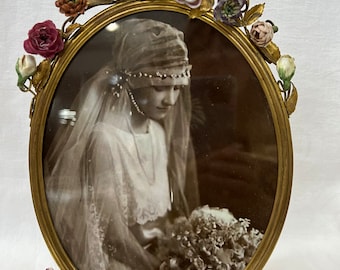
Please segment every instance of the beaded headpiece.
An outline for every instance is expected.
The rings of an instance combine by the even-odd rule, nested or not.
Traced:
[[[117,34],[113,46],[113,65],[114,69],[111,84],[121,88],[125,81],[133,88],[140,88],[150,86],[175,85],[189,85],[190,81],[190,74],[191,66],[188,62],[188,52],[187,47],[184,41],[184,36],[182,32],[166,23],[149,19],[129,19],[120,23],[116,33]]]

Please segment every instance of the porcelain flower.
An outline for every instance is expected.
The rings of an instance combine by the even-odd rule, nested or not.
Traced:
[[[26,52],[34,54],[38,54],[46,58],[53,58],[58,52],[62,51],[64,47],[64,43],[62,39],[61,35],[59,31],[51,20],[47,20],[40,23],[35,24],[32,29],[28,33],[28,39],[24,41],[24,48]]]
[[[16,63],[16,71],[18,75],[18,80],[17,85],[20,87],[22,87],[27,79],[35,73],[37,69],[37,67],[35,59],[32,55],[24,55],[18,59]]]
[[[72,17],[70,16],[75,16],[79,14],[84,14],[85,11],[88,5],[88,1],[86,0],[58,0],[55,2],[55,6],[59,8],[59,11],[67,16]]]
[[[237,25],[237,21],[240,17],[243,11],[242,10],[246,3],[246,0],[219,0],[214,10],[214,16],[217,21],[220,21],[229,25]]]
[[[284,55],[280,57],[276,64],[276,68],[280,78],[283,81],[284,85],[284,89],[287,90],[290,88],[290,82],[295,73],[296,67],[295,63],[295,59],[289,55]]]
[[[256,21],[252,26],[250,32],[250,38],[256,46],[260,47],[264,47],[272,40],[274,33],[273,26],[270,22]]]
[[[188,6],[191,8],[193,8],[193,9],[197,8],[201,5],[202,1],[203,0],[176,0],[178,3],[187,5]]]
[[[296,70],[295,59],[289,55],[282,55],[277,62],[276,67],[279,74],[279,77],[283,80],[291,80]]]

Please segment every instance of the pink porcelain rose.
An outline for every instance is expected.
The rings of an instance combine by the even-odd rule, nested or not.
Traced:
[[[250,38],[256,46],[260,47],[264,47],[272,40],[274,32],[272,23],[259,21],[253,24],[251,29],[250,32]]]
[[[58,52],[62,51],[64,47],[64,43],[61,36],[59,31],[51,20],[47,20],[40,23],[35,24],[32,29],[28,33],[28,39],[24,41],[24,49],[29,53],[34,54],[38,54],[46,58],[53,58]]]

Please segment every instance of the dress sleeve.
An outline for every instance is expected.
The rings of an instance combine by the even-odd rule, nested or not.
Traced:
[[[87,150],[86,157],[87,168],[85,174],[87,179],[88,187],[88,241],[89,247],[98,249],[90,252],[94,256],[100,257],[103,253],[109,266],[107,269],[136,269],[145,270],[156,269],[158,265],[157,259],[142,247],[133,234],[127,224],[126,218],[124,218],[123,212],[119,198],[121,190],[120,186],[123,179],[118,179],[115,169],[117,169],[115,165],[120,160],[119,143],[114,141],[114,135],[102,130],[92,134]]]

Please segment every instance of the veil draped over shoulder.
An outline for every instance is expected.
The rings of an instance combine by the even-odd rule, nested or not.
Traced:
[[[159,123],[165,134],[164,140],[167,157],[167,168],[171,206],[171,211],[181,215],[187,215],[198,203],[198,193],[195,160],[190,138],[191,103],[190,96],[190,67],[188,63],[186,46],[183,40],[183,33],[164,23],[147,19],[131,19],[120,22],[113,44],[113,60],[102,68],[82,86],[71,108],[77,112],[77,119],[74,126],[61,127],[56,133],[47,151],[44,161],[44,174],[46,194],[52,220],[56,231],[64,248],[73,262],[80,270],[89,269],[154,269],[158,262],[136,240],[130,229],[123,204],[129,192],[123,177],[120,182],[113,179],[118,172],[113,168],[118,157],[128,152],[115,152],[106,142],[114,139],[106,132],[104,140],[100,140],[98,133],[94,132],[99,125],[112,125],[118,128],[130,120],[132,103],[129,95],[130,87],[139,88],[152,85],[180,84],[186,86],[181,91],[177,101],[165,118]],[[126,164],[126,171],[133,170],[130,164]]]

